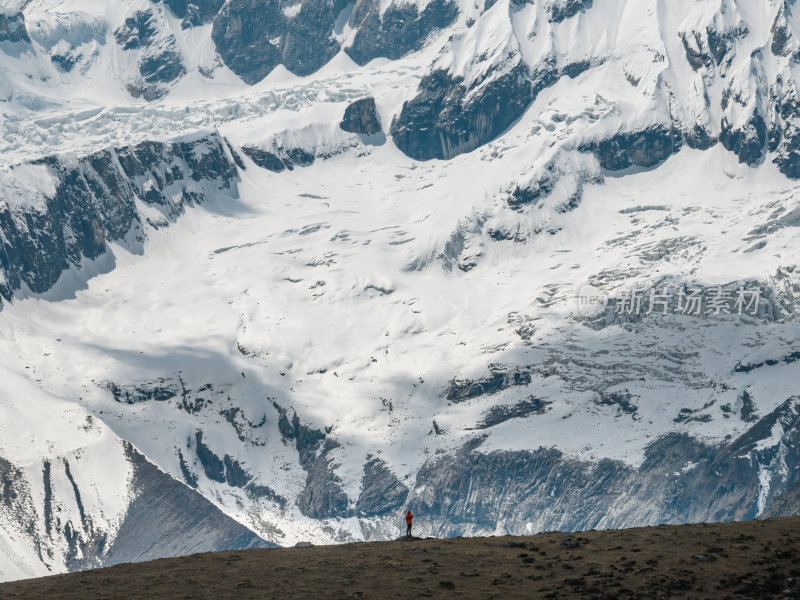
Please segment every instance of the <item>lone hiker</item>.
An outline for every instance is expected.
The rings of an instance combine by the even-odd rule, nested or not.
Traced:
[[[407,535],[406,533],[407,539],[411,537],[412,522],[414,516],[410,510],[408,510],[405,516],[405,519],[407,527]]]

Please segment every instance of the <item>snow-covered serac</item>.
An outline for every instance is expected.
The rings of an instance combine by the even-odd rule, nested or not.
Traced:
[[[556,0],[516,1],[416,0],[163,0],[5,0],[0,11],[0,344],[0,580],[200,550],[394,537],[409,506],[423,535],[489,534],[750,518],[796,510],[799,486],[800,240],[798,92],[800,10],[790,0]]]

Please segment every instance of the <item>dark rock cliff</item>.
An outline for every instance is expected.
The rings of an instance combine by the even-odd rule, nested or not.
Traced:
[[[659,125],[638,132],[620,133],[604,140],[583,145],[579,147],[580,151],[593,152],[603,168],[614,171],[624,169],[632,166],[651,167],[663,161],[681,148],[682,142],[681,132]]]
[[[223,141],[216,133],[169,143],[145,142],[132,146],[100,151],[74,161],[52,156],[34,161],[31,165],[45,168],[54,181],[54,194],[44,198],[43,206],[5,205],[0,206],[0,268],[4,277],[0,281],[0,296],[8,300],[23,284],[36,294],[50,289],[65,270],[80,266],[84,259],[94,259],[107,252],[107,241],[119,242],[138,253],[144,238],[144,225],[159,227],[168,224],[182,214],[186,205],[204,202],[211,193],[237,194],[238,173]],[[157,222],[143,221],[136,208],[137,199],[158,209],[165,218]]]
[[[383,57],[395,60],[422,47],[428,36],[452,24],[458,15],[458,5],[451,0],[434,0],[426,5],[420,14],[415,3],[392,4],[381,14],[381,0],[357,0],[350,16],[349,25],[358,30],[352,43],[345,51],[357,64],[364,65],[374,58]]]
[[[418,160],[439,159],[449,159],[459,154],[473,150],[496,137],[520,117],[541,90],[557,81],[557,73],[551,65],[547,64],[532,74],[524,63],[520,62],[506,73],[495,78],[487,76],[482,87],[478,93],[468,95],[469,91],[458,78],[454,78],[445,71],[437,70],[422,79],[416,97],[404,104],[400,114],[392,123],[391,134],[396,145],[407,155]]]
[[[0,43],[30,43],[31,40],[26,29],[24,15],[21,13],[9,13],[0,11]]]
[[[125,450],[129,460],[135,469],[131,487],[135,494],[118,532],[101,561],[105,566],[127,562],[136,562],[200,552],[266,547],[275,547],[241,524],[230,518],[197,492],[172,478],[151,463],[131,445],[126,443]]]
[[[349,132],[369,135],[381,132],[381,125],[374,98],[368,97],[352,103],[346,108],[342,122],[339,124],[342,130]]]
[[[679,433],[668,434],[647,446],[643,463],[637,467],[610,460],[588,462],[553,449],[480,452],[482,440],[479,436],[456,453],[427,462],[419,472],[412,506],[424,519],[423,530],[440,536],[494,531],[499,522],[511,533],[523,533],[530,522],[535,530],[572,530],[654,524],[751,519],[774,501],[780,514],[794,505],[800,464],[800,400],[791,397],[774,411],[756,422],[745,434],[725,445],[714,447]],[[784,431],[783,439],[767,443],[776,424]],[[776,469],[776,460],[786,466]],[[764,469],[772,473],[765,478]]]
[[[280,415],[278,426],[284,442],[293,444],[297,450],[300,464],[307,474],[305,487],[297,497],[297,504],[302,514],[317,519],[349,516],[347,496],[341,488],[341,481],[334,471],[336,465],[331,454],[340,444],[328,436],[329,432],[312,428],[302,423],[296,413],[290,421],[287,411],[279,406],[275,405]]]
[[[261,80],[279,64],[283,64],[290,71],[298,75],[309,75],[327,63],[341,48],[333,35],[335,21],[347,3],[343,0],[303,0],[296,11],[286,10],[288,6],[278,0],[232,0],[225,4],[214,21],[212,38],[222,59],[229,68],[247,83],[252,84]]]
[[[184,29],[205,24],[211,22],[215,17],[226,0],[165,0],[165,3],[169,8],[173,14],[182,20],[181,25]]]
[[[160,31],[159,20],[152,9],[138,11],[126,20],[114,33],[115,41],[126,51],[135,51],[139,53],[138,62],[139,78],[128,81],[127,88],[134,97],[141,97],[147,100],[154,100],[163,97],[169,90],[168,85],[187,73],[174,36],[168,32]]]

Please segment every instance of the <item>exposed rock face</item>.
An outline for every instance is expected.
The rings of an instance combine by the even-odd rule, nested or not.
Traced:
[[[51,61],[60,68],[63,72],[70,72],[82,57],[78,54],[71,52],[65,52],[61,53],[54,53],[51,57]]]
[[[344,116],[340,126],[342,130],[349,132],[369,135],[381,132],[381,126],[374,98],[369,97],[357,101],[351,104],[346,108]]]
[[[767,517],[793,516],[800,514],[800,478],[780,494],[776,498],[762,516]]]
[[[98,525],[83,503],[82,495],[88,491],[80,487],[80,481],[87,481],[78,464],[66,457],[42,461],[41,480],[33,487],[23,470],[0,457],[0,514],[14,523],[29,537],[41,560],[47,564],[58,560],[61,553],[68,569],[74,570],[204,551],[274,546],[223,513],[200,494],[183,485],[151,463],[130,444],[124,442],[124,453],[132,468],[131,500],[119,529],[112,531]],[[44,495],[33,494],[31,490],[44,486]],[[64,505],[72,505],[76,509],[74,513],[65,512]],[[59,484],[67,482],[66,488],[56,485],[57,476]],[[44,528],[37,528],[43,518]]]
[[[775,152],[774,162],[783,174],[794,179],[800,178],[800,95],[791,74],[787,71],[778,76],[771,95],[774,108],[768,135],[768,150]]]
[[[173,47],[153,56],[145,56],[138,66],[144,82],[149,85],[145,87],[131,87],[132,93],[135,97],[139,95],[148,100],[156,99],[161,97],[166,93],[166,89],[155,84],[173,82],[186,73],[181,57]]]
[[[748,61],[736,72],[723,92],[721,102],[723,113],[720,128],[719,140],[724,147],[737,155],[740,162],[755,166],[763,160],[766,150],[768,129],[767,125],[769,109],[768,104],[769,99],[768,86],[761,50],[756,50],[751,55]]]
[[[341,48],[333,35],[335,20],[345,5],[344,0],[308,0],[292,5],[276,0],[230,0],[220,11],[214,22],[212,38],[220,55],[227,66],[247,83],[252,84],[261,80],[279,64],[283,64],[290,71],[298,75],[309,75],[328,62]]]
[[[185,204],[204,202],[210,192],[236,194],[237,170],[228,155],[225,144],[218,135],[210,135],[171,143],[146,142],[135,146],[101,151],[73,162],[53,156],[13,168],[7,176],[11,178],[9,193],[17,186],[13,177],[33,176],[51,184],[51,189],[41,192],[37,203],[28,198],[0,206],[0,268],[4,277],[0,282],[0,296],[8,299],[23,283],[35,293],[42,293],[50,289],[66,269],[80,266],[84,259],[95,259],[106,252],[108,240],[122,243],[137,252],[144,237],[143,223],[134,203],[138,199],[156,208],[163,216],[163,220],[145,222],[154,226],[164,226],[183,213]]]
[[[793,3],[783,2],[780,7],[771,28],[772,40],[770,44],[770,50],[774,55],[787,57],[791,55],[794,62],[798,60],[797,48],[797,40],[787,20],[791,15],[790,11]]]
[[[511,386],[521,386],[528,385],[531,381],[531,376],[529,371],[522,369],[510,368],[499,365],[490,365],[490,377],[478,380],[462,380],[454,379],[446,393],[446,398],[451,402],[457,403],[480,396],[494,394]]]
[[[372,458],[365,463],[363,471],[362,490],[356,503],[355,509],[358,516],[389,515],[396,514],[403,506],[409,494],[409,489],[399,481],[395,475],[381,459]]]
[[[317,70],[331,59],[341,48],[335,37],[336,20],[347,6],[346,0],[302,0],[293,3],[280,0],[233,0],[224,5],[214,21],[213,40],[224,62],[247,83],[255,83],[261,80],[279,64],[283,64],[291,72],[300,75],[307,75]],[[383,12],[380,2],[375,0],[358,0],[350,14],[349,25],[357,31],[351,46],[346,51],[358,64],[364,64],[377,57],[399,58],[420,47],[431,33],[451,24],[459,12],[453,0],[434,0],[420,12],[414,3],[392,4]]]
[[[593,4],[593,0],[552,0],[545,6],[551,22],[559,23],[591,8]]]
[[[194,444],[197,457],[203,472],[209,480],[219,483],[225,483],[231,487],[244,489],[251,497],[264,498],[281,506],[285,506],[286,500],[268,486],[257,484],[244,465],[226,452],[221,459],[203,440],[203,432],[199,430],[195,432]],[[189,467],[180,451],[179,452],[182,473],[187,484],[196,487],[197,476]]]
[[[511,189],[506,200],[509,207],[514,209],[518,209],[524,206],[537,204],[543,198],[549,195],[554,189],[557,179],[551,173],[546,173],[530,184],[524,187],[516,185]]]
[[[397,59],[415,50],[421,48],[427,37],[433,33],[452,24],[458,14],[457,4],[451,0],[434,0],[426,4],[421,14],[415,3],[392,3],[382,13],[380,0],[357,0],[349,19],[350,26],[358,30],[352,43],[345,51],[358,64],[363,65],[378,57]]]
[[[104,565],[150,560],[163,557],[211,551],[266,547],[276,547],[239,523],[230,518],[202,496],[161,471],[130,445],[126,444],[126,452],[134,469],[134,476],[131,484],[136,496],[128,508],[124,521],[100,562]]]
[[[314,163],[316,159],[315,155],[301,148],[279,149],[273,152],[256,147],[248,146],[242,147],[242,152],[252,159],[254,163],[258,166],[277,173],[286,170],[293,170],[295,166],[308,166]]]
[[[684,132],[684,140],[688,147],[701,150],[705,150],[712,147],[719,141],[713,133],[707,128],[702,125],[695,123],[690,129]]]
[[[215,17],[226,0],[165,0],[165,4],[168,6],[172,13],[182,20],[181,26],[185,29],[192,27],[210,23]]]
[[[698,70],[704,67],[711,68],[724,64],[729,65],[733,59],[735,52],[735,40],[746,37],[749,32],[746,26],[742,23],[736,27],[726,30],[717,30],[711,24],[703,30],[681,31],[680,35],[682,40],[687,60],[694,70]]]
[[[160,29],[161,20],[152,9],[138,11],[132,16],[126,19],[124,24],[113,33],[117,42],[124,50],[139,52],[138,68],[141,78],[128,82],[128,89],[134,97],[142,97],[147,100],[155,100],[165,95],[169,89],[166,84],[172,83],[186,73],[182,58],[177,48],[177,43],[173,35]]]
[[[112,382],[108,382],[105,387],[111,392],[115,401],[130,404],[151,401],[166,401],[178,395],[180,391],[178,385],[173,381],[164,379],[160,379],[155,381],[147,381],[134,384],[120,386]]]
[[[31,40],[26,29],[24,15],[21,13],[9,13],[4,11],[0,11],[0,44],[5,42],[12,43],[30,43]]]
[[[582,145],[579,149],[585,152],[594,152],[603,168],[614,171],[624,169],[632,166],[651,167],[661,162],[680,149],[682,141],[680,132],[661,126],[657,126],[639,132],[627,133],[621,133],[599,142]]]
[[[126,19],[124,25],[115,31],[115,38],[118,44],[125,50],[139,49],[148,45],[154,39],[156,32],[155,17],[152,10],[139,11],[133,16]]]
[[[588,184],[600,184],[604,181],[603,174],[595,163],[585,152],[590,151],[599,152],[599,144],[585,144],[579,147],[580,151],[558,152],[556,156],[524,180],[515,182],[508,190],[506,198],[507,207],[522,213],[531,207],[541,206],[545,198],[550,198],[556,211],[562,213],[573,209],[579,205],[583,196],[584,186]],[[513,239],[516,234],[509,235],[497,233],[507,239]],[[634,155],[640,159],[644,153],[641,149]],[[625,150],[617,147],[617,152],[624,154]],[[617,146],[627,143],[617,140]],[[639,146],[646,145],[640,142]]]
[[[504,75],[489,79],[478,93],[470,94],[459,79],[454,79],[446,71],[435,71],[421,80],[417,96],[404,104],[401,113],[392,124],[391,133],[396,145],[409,156],[418,160],[447,159],[476,148],[497,136],[522,114],[542,89],[551,85],[557,80],[557,72],[548,65],[531,74],[521,61]]]
[[[796,440],[800,437],[800,400],[791,398],[730,444],[714,448],[679,433],[670,434],[652,443],[647,449],[643,463],[638,469],[610,460],[591,463],[568,457],[553,448],[520,452],[496,451],[485,454],[480,452],[481,438],[477,438],[454,455],[432,460],[421,469],[417,477],[414,504],[419,514],[430,515],[423,524],[424,530],[441,536],[495,531],[499,522],[508,533],[522,533],[529,522],[537,530],[571,530],[682,522],[752,519],[775,499],[782,499],[776,511],[793,503],[791,490],[781,497],[781,491],[796,489],[800,456]],[[782,440],[773,439],[772,432],[777,426],[785,433]],[[777,461],[786,467],[773,470]],[[771,473],[766,480],[759,480],[763,473]],[[701,497],[709,500],[703,504],[695,501]]]
[[[196,450],[198,458],[204,470],[206,476],[212,481],[222,483],[226,481],[225,472],[225,465],[221,459],[203,442],[203,431],[197,431],[195,436]]]
[[[328,432],[314,429],[302,424],[296,413],[290,422],[286,411],[275,405],[280,414],[279,427],[285,443],[293,442],[298,452],[300,464],[307,474],[306,485],[297,498],[297,504],[302,514],[314,518],[349,517],[348,498],[341,488],[341,481],[334,471],[336,466],[330,453],[340,446],[334,439],[327,437]]]
[[[242,152],[253,160],[256,165],[265,169],[278,173],[288,169],[287,164],[277,155],[271,152],[256,147],[246,146],[242,148]]]
[[[485,411],[482,420],[476,424],[475,429],[487,429],[512,419],[519,418],[524,418],[533,415],[540,415],[546,412],[551,402],[530,396],[530,397],[515,404],[511,405],[502,405],[494,406]]]
[[[26,479],[23,471],[4,458],[0,456],[0,514],[5,522],[15,523],[20,529],[22,533],[28,537],[39,556],[45,555],[44,541],[36,528],[37,513],[30,491],[30,484]],[[52,528],[52,498],[45,494],[43,510],[46,523],[46,532],[48,536],[56,535]],[[49,479],[49,462],[43,465],[43,475],[46,484]]]
[[[750,120],[741,127],[736,127],[723,117],[720,141],[725,148],[735,153],[739,158],[740,162],[755,166],[763,160],[767,135],[767,126],[762,114],[753,114]]]
[[[280,39],[284,25],[284,18],[276,1],[260,2],[244,0],[236,0],[226,4],[214,21],[212,36],[218,52],[227,66],[247,83],[253,84],[261,80],[280,62],[281,54],[279,47],[271,41]]]

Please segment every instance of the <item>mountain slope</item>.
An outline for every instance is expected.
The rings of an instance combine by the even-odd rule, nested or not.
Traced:
[[[95,464],[75,475],[73,451],[90,446],[71,419],[53,448],[53,423],[28,415],[0,449],[5,480],[27,482],[0,521],[14,541],[2,550],[4,579],[100,564],[210,548],[394,538],[400,512],[411,505],[424,535],[481,535],[741,519],[789,511],[798,476],[797,319],[796,46],[798,26],[791,2],[684,1],[678,11],[662,2],[439,3],[123,2],[97,4],[33,0],[5,8],[0,22],[4,110],[0,115],[0,342],[10,383],[0,384],[9,424],[23,411],[19,390],[101,430],[113,478]],[[209,516],[167,549],[131,540],[161,497],[201,504]],[[133,449],[177,483],[135,496]],[[47,505],[65,507],[56,543]],[[60,481],[51,494],[40,485],[45,470]],[[167,506],[164,521],[184,528]]]

